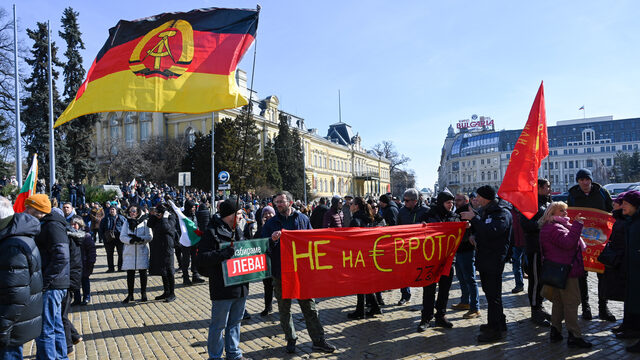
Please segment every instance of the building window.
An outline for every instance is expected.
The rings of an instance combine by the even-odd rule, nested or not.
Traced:
[[[140,124],[140,140],[143,141],[148,140],[151,134],[151,122],[149,121],[141,121]]]
[[[111,121],[110,122],[110,132],[111,138],[115,140],[120,138],[120,128],[118,120],[113,117]]]
[[[586,161],[586,167],[593,167],[593,160],[589,159],[587,160]]]
[[[612,164],[611,158],[607,158],[606,161],[606,166],[611,166]]]
[[[134,136],[134,124],[130,122],[125,124],[125,139],[127,146],[132,147],[135,139]]]
[[[481,180],[484,181],[485,179],[485,173],[483,172],[481,172]]]

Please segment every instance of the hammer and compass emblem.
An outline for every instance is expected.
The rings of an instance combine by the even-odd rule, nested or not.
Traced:
[[[130,69],[138,76],[150,77],[153,76],[165,78],[177,78],[185,72],[193,59],[194,50],[193,37],[193,30],[191,26],[187,21],[181,20],[171,20],[154,29],[145,35],[139,42],[134,49],[129,60]],[[154,44],[152,47],[147,46]],[[181,41],[177,40],[181,37]]]

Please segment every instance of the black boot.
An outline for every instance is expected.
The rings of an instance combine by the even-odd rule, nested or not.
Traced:
[[[128,270],[127,273],[127,285],[128,295],[122,302],[123,304],[127,304],[133,301],[134,286],[135,278],[135,270]]]
[[[175,292],[175,279],[173,275],[169,274],[167,277],[168,283],[167,281],[168,290],[168,294],[165,300],[165,302],[171,302],[175,300],[176,299]]]
[[[188,275],[184,276],[183,277],[183,285],[186,286],[190,286],[192,285],[192,281],[190,279]]]
[[[364,295],[358,293],[357,298],[357,303],[356,310],[353,312],[346,315],[350,319],[363,319],[365,315],[364,306]]]
[[[585,320],[592,320],[593,318],[590,306],[588,303],[586,304],[583,303],[582,308],[582,318]]]
[[[611,322],[615,322],[616,320],[615,316],[609,311],[608,307],[606,302],[602,304],[599,304],[599,318],[602,320]]]
[[[194,272],[192,278],[192,283],[195,284],[204,283],[205,281],[205,280],[201,278],[197,272]]]
[[[551,343],[555,343],[559,342],[563,340],[563,337],[560,331],[553,326],[551,326],[550,329],[550,339]]]
[[[147,271],[145,270],[140,270],[140,274],[141,292],[141,298],[140,302],[144,302],[148,301],[146,293],[147,283]]]
[[[164,292],[160,295],[155,297],[155,300],[162,300],[167,298],[169,290],[168,289],[168,280],[166,275],[162,275],[163,291]]]
[[[569,331],[567,343],[570,348],[582,348],[586,349],[592,347],[592,344],[586,341],[581,337],[576,337],[570,332]]]

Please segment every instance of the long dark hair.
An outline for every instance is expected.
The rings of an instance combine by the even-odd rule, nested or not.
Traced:
[[[374,221],[374,216],[373,211],[371,207],[363,198],[358,196],[354,198],[353,203],[355,205],[358,207],[358,211],[362,211],[366,217],[367,218],[368,218],[370,223]]]

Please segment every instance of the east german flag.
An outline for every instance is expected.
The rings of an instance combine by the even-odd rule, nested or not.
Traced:
[[[235,78],[236,67],[255,38],[259,14],[258,10],[240,9],[206,8],[183,13],[166,13],[134,21],[120,20],[117,25],[109,30],[109,38],[98,54],[74,99],[55,123],[56,127],[82,115],[101,112],[122,111],[190,113],[202,113],[243,106],[249,102],[239,93]]]

